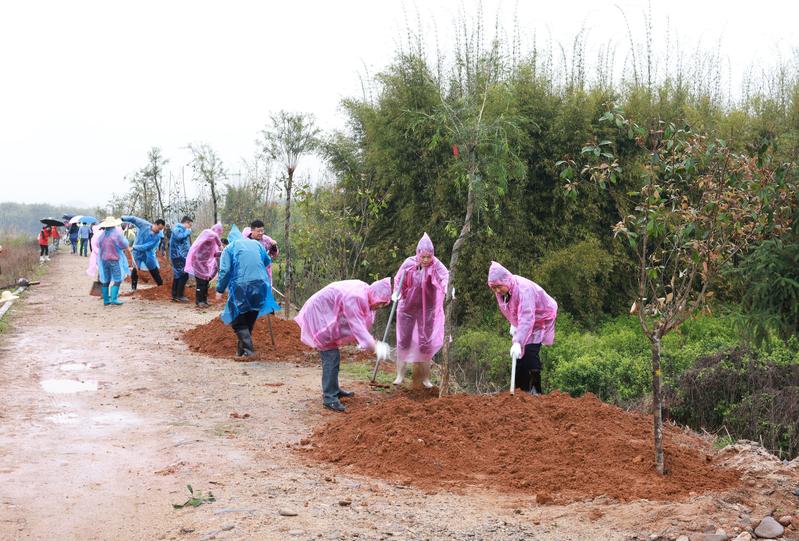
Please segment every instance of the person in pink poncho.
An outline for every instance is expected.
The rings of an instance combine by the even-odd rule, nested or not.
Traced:
[[[509,322],[512,339],[511,356],[517,359],[515,382],[515,387],[534,394],[542,394],[540,349],[542,345],[552,345],[554,339],[558,305],[539,285],[523,277],[511,273],[497,262],[491,262],[488,274],[488,285],[495,294],[500,311]]]
[[[386,342],[376,341],[371,332],[375,317],[375,311],[389,303],[391,295],[391,278],[385,278],[370,285],[358,280],[348,280],[331,283],[316,293],[307,300],[294,320],[300,326],[302,343],[319,350],[322,363],[322,378],[323,406],[340,413],[347,410],[339,398],[353,396],[354,393],[342,390],[339,385],[338,377],[340,361],[339,346],[356,342],[361,348],[375,352],[380,361],[388,358],[390,350]]]
[[[443,347],[444,335],[444,302],[449,276],[447,268],[435,257],[433,244],[426,232],[419,241],[416,248],[416,256],[407,258],[400,267],[395,277],[395,285],[392,300],[398,301],[396,318],[397,348],[397,376],[394,384],[399,386],[403,382],[406,364],[412,363],[415,373],[414,381],[421,379],[425,387],[432,387],[430,380],[430,366],[433,356]]]
[[[209,229],[203,230],[189,249],[184,268],[184,272],[195,277],[196,286],[195,299],[196,307],[205,308],[209,307],[208,300],[208,293],[209,283],[215,276],[218,270],[220,256],[223,248],[221,238],[223,228],[222,224],[217,223]]]

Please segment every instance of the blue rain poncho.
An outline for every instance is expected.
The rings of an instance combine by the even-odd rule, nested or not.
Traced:
[[[155,234],[152,230],[152,224],[146,220],[133,216],[121,216],[122,221],[130,223],[136,226],[138,230],[132,250],[134,260],[138,266],[140,270],[151,270],[159,268],[156,252],[160,242],[163,237],[163,230]]]
[[[186,228],[181,224],[176,224],[172,230],[169,246],[170,258],[173,262],[176,259],[185,261],[190,247],[190,240],[191,230]]]
[[[222,293],[228,288],[228,297],[224,311],[220,316],[224,324],[230,324],[241,314],[252,311],[258,311],[258,318],[281,309],[272,296],[272,288],[266,269],[271,260],[263,246],[257,241],[244,237],[234,224],[228,236],[229,244],[224,250],[220,258],[220,267],[217,284],[217,292]]]

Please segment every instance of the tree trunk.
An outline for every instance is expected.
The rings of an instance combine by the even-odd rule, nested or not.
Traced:
[[[157,195],[158,202],[160,211],[160,218],[165,219],[165,209],[163,203],[162,195],[161,190],[160,181],[155,171],[153,175],[153,180]]]
[[[655,464],[657,472],[662,475],[664,474],[663,430],[662,413],[661,374],[660,355],[661,357],[661,341],[659,336],[655,335],[652,339],[652,379],[653,401],[654,440],[655,456]]]
[[[218,217],[217,200],[215,186],[215,179],[210,179],[209,184],[211,193],[213,213],[213,222],[214,224],[218,223],[217,215]]]
[[[293,183],[293,170],[288,167],[288,178],[286,186],[286,206],[284,228],[285,245],[284,249],[285,259],[285,316],[288,320],[291,316],[291,308],[292,290],[293,286],[292,282],[291,267],[290,230],[291,208],[291,199]]]
[[[463,245],[470,234],[475,201],[474,188],[474,173],[472,170],[469,174],[469,187],[467,201],[466,213],[461,231],[453,246],[449,266],[449,279],[445,304],[445,334],[442,352],[442,373],[440,385],[440,397],[449,393],[450,372],[449,368],[450,354],[450,341],[452,334],[452,325],[455,300],[453,293],[458,259]]]

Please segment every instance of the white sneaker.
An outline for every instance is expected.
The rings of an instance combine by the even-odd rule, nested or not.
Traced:
[[[426,388],[432,388],[433,386],[432,382],[428,379],[425,379],[422,384]]]

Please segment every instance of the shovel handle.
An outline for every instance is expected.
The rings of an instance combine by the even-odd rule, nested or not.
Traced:
[[[515,356],[512,356],[512,366],[510,382],[510,394],[515,395],[515,375],[517,360]]]
[[[383,342],[386,342],[389,330],[395,314],[396,308],[398,301],[393,301],[388,321],[383,337]],[[375,365],[372,376],[371,381],[373,384],[376,380],[376,379],[381,360],[378,358]],[[404,278],[406,271],[403,271],[399,281],[402,285]]]

